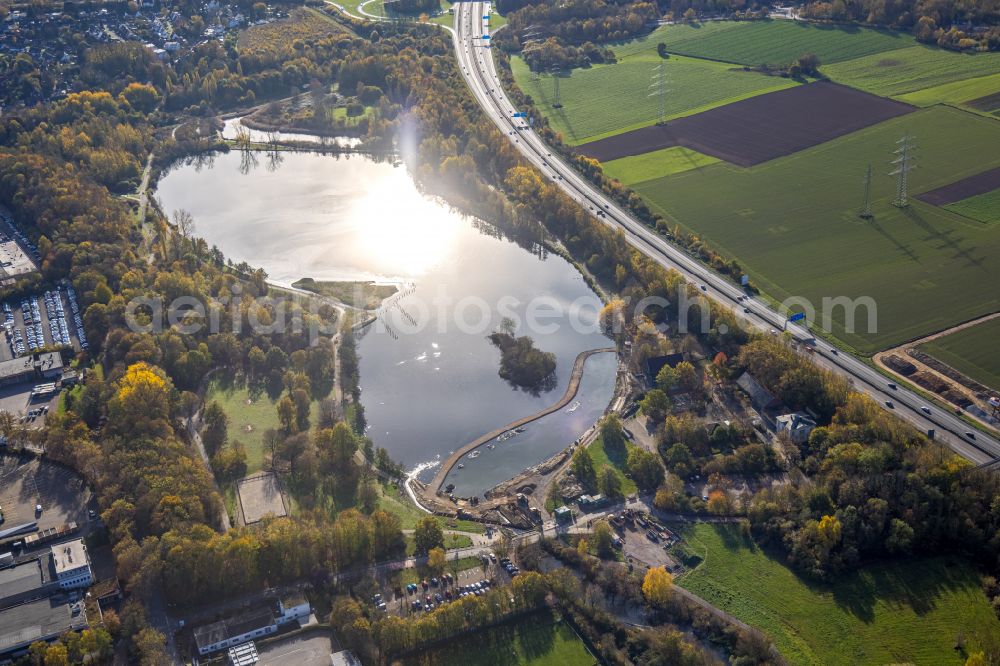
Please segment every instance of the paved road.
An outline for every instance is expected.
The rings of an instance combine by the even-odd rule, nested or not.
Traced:
[[[489,2],[464,2],[455,4],[455,30],[453,40],[463,77],[487,114],[529,162],[560,186],[568,196],[590,211],[604,213],[599,219],[622,232],[630,244],[664,267],[675,269],[700,288],[706,296],[731,309],[744,325],[767,331],[785,329],[785,317],[759,300],[747,296],[739,287],[694,259],[631,216],[556,155],[522,119],[512,118],[515,108],[503,91],[489,47],[484,17],[489,11]],[[856,389],[869,394],[881,405],[891,399],[895,413],[923,431],[934,429],[936,438],[970,461],[978,464],[1000,458],[1000,442],[996,437],[975,431],[961,419],[903,387],[891,389],[886,378],[864,362],[821,341],[817,343],[809,330],[790,323],[786,328],[797,341],[816,345],[813,357],[819,365],[848,378]]]

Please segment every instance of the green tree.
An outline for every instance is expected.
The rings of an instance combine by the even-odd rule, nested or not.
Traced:
[[[229,419],[222,407],[217,401],[213,400],[204,409],[203,420],[202,441],[210,457],[220,450],[227,440]]]
[[[597,486],[597,476],[593,460],[587,448],[580,446],[573,455],[572,466],[574,474],[582,486],[590,491],[594,491]]]
[[[654,422],[659,422],[665,417],[671,406],[671,401],[665,392],[659,388],[655,388],[648,391],[639,403],[641,409],[644,415]]]
[[[414,531],[414,538],[415,552],[419,554],[427,554],[432,548],[444,548],[444,534],[440,523],[434,516],[425,516],[416,523]]]
[[[595,524],[592,538],[596,554],[603,559],[610,559],[614,557],[613,534],[610,526],[604,521],[600,521]]]
[[[601,468],[599,476],[599,488],[603,494],[613,501],[621,499],[623,496],[621,479],[618,472],[612,466],[606,465]]]
[[[663,482],[665,475],[664,470],[657,455],[637,446],[632,446],[628,454],[627,465],[630,476],[642,492],[653,492]]]

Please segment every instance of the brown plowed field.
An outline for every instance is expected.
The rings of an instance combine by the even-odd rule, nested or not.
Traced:
[[[934,190],[921,194],[917,198],[927,203],[938,206],[942,206],[974,196],[984,194],[1000,187],[1000,167],[998,167],[969,177]]]
[[[816,82],[761,95],[666,123],[647,127],[584,144],[577,148],[578,152],[603,162],[678,145],[742,166],[750,166],[796,152],[914,110],[912,106],[830,82]]]
[[[1000,93],[995,93],[966,102],[964,105],[980,111],[990,112],[1000,108]]]

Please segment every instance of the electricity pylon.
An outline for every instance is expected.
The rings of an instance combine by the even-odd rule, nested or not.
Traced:
[[[665,122],[666,110],[667,77],[663,63],[659,63],[652,68],[651,81],[649,86],[650,92],[647,97],[659,96],[659,118],[658,123],[661,124]]]
[[[872,172],[872,167],[869,162],[864,179],[864,198],[862,207],[858,215],[863,219],[871,219],[873,216],[871,205],[871,194]]]
[[[897,142],[898,148],[893,152],[897,157],[890,162],[897,167],[889,174],[897,176],[896,197],[892,203],[897,207],[904,208],[908,206],[908,173],[916,166],[914,155],[916,146],[913,142],[913,136],[905,135]]]

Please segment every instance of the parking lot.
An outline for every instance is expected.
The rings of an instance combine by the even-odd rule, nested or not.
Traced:
[[[40,258],[37,250],[13,224],[8,211],[0,207],[0,282],[6,283],[16,277],[37,271]]]
[[[71,521],[77,523],[82,533],[88,527],[88,505],[91,499],[91,493],[79,475],[67,468],[26,455],[0,454],[0,509],[4,515],[0,528],[7,529],[26,523],[37,521],[39,530],[62,526]],[[23,540],[25,534],[4,539],[6,543]],[[36,511],[37,505],[41,505],[41,513]]]
[[[336,651],[333,639],[328,629],[318,629],[314,631],[304,632],[287,639],[270,642],[265,645],[258,645],[258,654],[261,666],[329,666],[331,654]]]
[[[481,596],[491,589],[511,584],[511,577],[499,560],[491,562],[485,570],[480,566],[460,571],[456,575],[446,569],[445,573],[441,578],[429,576],[415,584],[401,586],[400,594],[387,584],[382,585],[381,597],[372,599],[372,604],[378,607],[380,602],[385,604],[384,611],[402,616],[421,613],[428,609],[428,598],[432,608],[447,603],[462,596],[473,595]],[[414,603],[419,601],[419,606]]]
[[[76,352],[88,347],[82,319],[75,292],[71,286],[61,286],[55,289],[47,290],[39,294],[18,299],[10,299],[0,304],[0,314],[3,318],[5,344],[0,345],[0,361],[10,360],[44,348],[70,347]]]
[[[0,387],[0,411],[5,411],[11,413],[29,427],[43,425],[47,414],[56,409],[59,398],[59,392],[43,398],[32,396],[32,390],[35,386],[34,382],[9,386]],[[34,417],[28,416],[29,412],[36,412]]]

